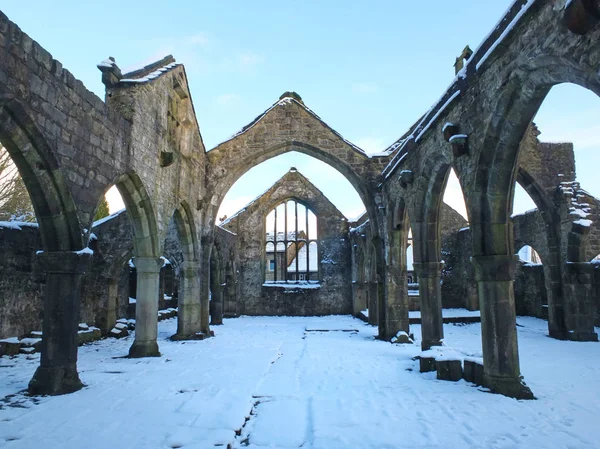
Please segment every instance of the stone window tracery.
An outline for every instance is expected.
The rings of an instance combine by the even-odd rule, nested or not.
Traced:
[[[265,218],[265,283],[319,283],[319,248],[317,230],[317,217],[310,209],[300,202],[294,199],[290,199],[276,206]]]

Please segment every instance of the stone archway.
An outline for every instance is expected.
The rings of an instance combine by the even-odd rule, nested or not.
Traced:
[[[150,198],[141,178],[135,172],[131,171],[117,177],[114,183],[123,199],[133,229],[135,266],[137,279],[136,312],[136,328],[135,339],[129,351],[129,357],[160,356],[157,342],[158,304],[161,262],[160,255],[160,245],[155,212]]]
[[[183,260],[180,270],[181,283],[180,288],[181,293],[178,299],[178,312],[177,333],[171,338],[178,339],[195,339],[207,326],[208,316],[208,310],[203,310],[200,298],[200,273],[198,236],[190,206],[186,202],[182,202],[174,212],[173,217],[179,240],[181,245]]]
[[[467,191],[467,206],[471,222],[474,262],[481,308],[485,382],[492,389],[516,397],[531,397],[531,391],[521,383],[517,339],[514,299],[514,281],[516,262],[513,249],[512,224],[510,218],[511,203],[517,171],[517,166],[520,144],[530,123],[552,86],[564,82],[573,82],[600,94],[600,82],[592,76],[593,72],[563,58],[543,57],[526,63],[518,61],[499,93],[492,117],[487,123],[475,173],[473,188]],[[584,330],[580,335],[588,335]]]
[[[62,173],[48,143],[29,115],[25,107],[11,96],[2,96],[0,100],[0,139],[17,167],[31,198],[39,226],[44,251],[38,257],[46,272],[46,287],[44,297],[43,335],[40,364],[28,386],[32,394],[63,394],[78,390],[82,387],[77,371],[77,334],[79,318],[81,276],[85,270],[90,253],[82,249],[84,243],[75,205],[69,193]]]

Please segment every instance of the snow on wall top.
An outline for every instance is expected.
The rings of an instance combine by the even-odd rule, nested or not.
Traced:
[[[591,208],[589,207],[589,203],[579,202],[579,200],[591,195],[581,188],[579,182],[573,181],[569,182],[561,182],[559,188],[562,194],[568,198],[569,202],[569,214],[573,219],[573,223],[586,227],[590,227],[593,222],[587,218],[592,212]]]
[[[92,228],[94,228],[110,220],[115,218],[120,215],[127,210],[124,208],[114,213],[92,223]]]
[[[386,179],[392,174],[409,151],[414,148],[418,141],[450,104],[453,100],[460,96],[461,91],[465,91],[469,83],[469,77],[479,71],[487,60],[521,20],[536,0],[516,0],[509,8],[494,28],[480,44],[467,61],[462,69],[458,72],[450,85],[439,99],[412,128],[383,152],[389,154],[396,152],[396,154],[384,169],[383,174]]]
[[[124,78],[119,81],[122,83],[144,83],[152,80],[157,78],[163,74],[180,65],[182,65],[175,62],[172,62],[151,72],[144,76],[139,78]]]
[[[39,227],[38,223],[34,222],[30,222],[10,221],[0,221],[0,228],[11,229],[21,231],[23,227],[28,227],[37,228]]]

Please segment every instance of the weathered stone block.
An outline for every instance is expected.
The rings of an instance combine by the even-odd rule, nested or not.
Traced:
[[[101,330],[98,328],[93,327],[89,327],[85,330],[80,330],[78,333],[78,345],[82,345],[88,343],[98,340],[102,337]]]
[[[436,362],[434,357],[420,357],[419,360],[420,368],[420,372],[424,373],[425,372],[431,372],[436,371]]]
[[[10,338],[8,339],[0,340],[0,356],[4,355],[9,356],[13,356],[19,354],[20,349],[21,345],[20,341],[16,338]]]
[[[128,332],[127,326],[121,327],[116,327],[119,326],[124,326],[120,323],[116,323],[118,324],[110,331],[109,336],[112,337],[117,338],[121,338],[125,337],[129,335],[129,330]]]
[[[483,385],[483,372],[484,374],[483,364],[473,360],[465,360],[464,362],[463,379],[469,382],[473,383],[477,385]]]
[[[436,360],[435,364],[437,372],[437,378],[441,380],[455,381],[459,381],[463,377],[461,360]]]

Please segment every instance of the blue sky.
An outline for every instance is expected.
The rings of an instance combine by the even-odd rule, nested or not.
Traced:
[[[386,1],[360,2],[356,1],[259,1],[250,3],[238,1],[165,1],[123,2],[112,5],[104,2],[11,0],[2,5],[3,12],[43,46],[90,89],[103,98],[104,90],[95,64],[112,55],[122,69],[172,53],[178,61],[185,64],[204,142],[209,149],[226,139],[271,105],[285,90],[294,90],[302,96],[306,104],[345,137],[368,151],[381,151],[403,134],[408,127],[439,98],[454,76],[453,61],[467,43],[474,49],[491,30],[512,2],[508,0],[481,1],[465,0],[424,2]],[[600,116],[600,98],[578,87],[560,86],[551,91],[537,118],[542,140],[575,142],[578,174],[584,188],[599,197],[600,190],[594,174],[600,148],[600,125],[593,119]],[[322,163],[303,155],[292,154],[273,159],[247,173],[232,189],[226,198],[225,213],[229,214],[266,189],[293,165],[309,178],[349,217],[356,215],[362,207],[357,195],[341,175]],[[457,188],[450,185],[446,201],[458,207]],[[518,196],[516,211],[532,206]]]

